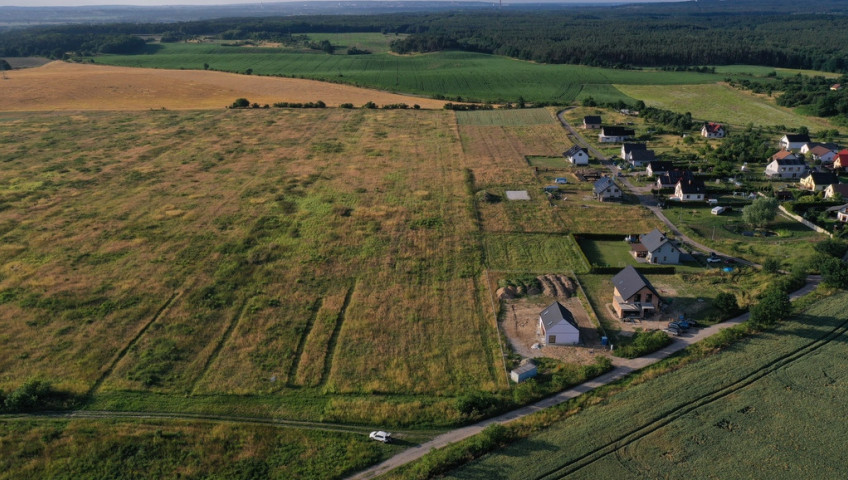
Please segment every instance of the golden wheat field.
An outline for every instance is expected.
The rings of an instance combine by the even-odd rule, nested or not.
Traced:
[[[57,61],[38,67],[7,72],[7,79],[1,80],[0,111],[132,110],[165,109],[176,110],[224,108],[238,98],[246,98],[261,105],[279,102],[314,102],[320,100],[331,106],[349,103],[360,106],[371,100],[379,105],[404,103],[430,109],[442,108],[444,101],[395,94],[344,85],[300,79],[262,77],[210,71],[145,69],[69,63]]]

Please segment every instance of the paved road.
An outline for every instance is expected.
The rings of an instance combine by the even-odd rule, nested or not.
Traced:
[[[732,319],[679,337],[675,337],[670,345],[663,349],[635,359],[615,358],[613,362],[614,368],[609,372],[577,386],[532,404],[484,421],[444,433],[423,444],[408,449],[375,466],[350,477],[350,480],[361,480],[373,478],[418,459],[435,449],[441,448],[479,433],[491,424],[506,424],[531,414],[565,402],[601,386],[611,383],[633,372],[653,364],[677,352],[726,328],[737,325],[748,319],[750,314],[746,313]],[[794,300],[813,291],[821,280],[820,276],[809,276],[805,286],[790,295],[790,299]]]

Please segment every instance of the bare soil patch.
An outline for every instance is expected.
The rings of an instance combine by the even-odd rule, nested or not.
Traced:
[[[538,333],[539,313],[551,303],[553,298],[541,296],[505,301],[504,306],[506,314],[501,325],[514,351],[523,357],[528,358],[544,357],[557,359],[566,363],[587,364],[593,363],[596,356],[600,354],[609,355],[609,352],[601,348],[599,334],[579,299],[575,297],[557,299],[572,312],[579,327],[583,346],[543,346],[539,348],[530,348],[535,344],[540,344],[541,339]]]
[[[329,106],[351,103],[358,107],[371,100],[379,105],[404,103],[430,109],[441,109],[446,102],[310,80],[252,76],[209,71],[149,69],[77,64],[55,61],[40,67],[6,72],[8,79],[2,80],[3,94],[0,98],[0,111],[113,110],[138,110],[161,109],[177,110],[198,109],[219,109],[231,104],[237,98],[243,97],[261,105],[279,102],[311,102],[322,100]]]

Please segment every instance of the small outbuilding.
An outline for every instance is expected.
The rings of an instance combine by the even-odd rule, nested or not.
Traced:
[[[528,361],[523,363],[514,369],[510,372],[510,377],[514,382],[519,383],[528,379],[535,377],[537,374],[537,367],[532,361]]]
[[[580,340],[580,335],[578,325],[571,312],[565,307],[557,301],[553,303],[542,311],[539,318],[539,330],[546,345],[572,345],[579,344]]]

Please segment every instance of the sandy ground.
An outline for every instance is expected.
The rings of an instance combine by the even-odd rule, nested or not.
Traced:
[[[443,107],[444,101],[401,95],[337,84],[300,79],[252,76],[210,71],[146,69],[69,63],[57,61],[39,67],[6,72],[7,79],[0,79],[0,111],[49,111],[80,110],[221,109],[241,97],[261,105],[279,102],[306,102],[322,100],[330,107],[349,102],[359,107],[370,100],[381,105],[398,103],[417,104],[423,108],[438,109]]]
[[[545,357],[558,359],[567,363],[592,364],[596,355],[609,353],[601,348],[600,337],[596,328],[592,323],[582,303],[575,297],[558,300],[571,311],[577,321],[584,346],[544,346],[538,349],[530,348],[535,344],[540,343],[541,338],[537,334],[539,313],[554,300],[546,297],[537,297],[531,301],[526,299],[509,300],[504,303],[506,314],[501,325],[515,352],[526,358]]]

